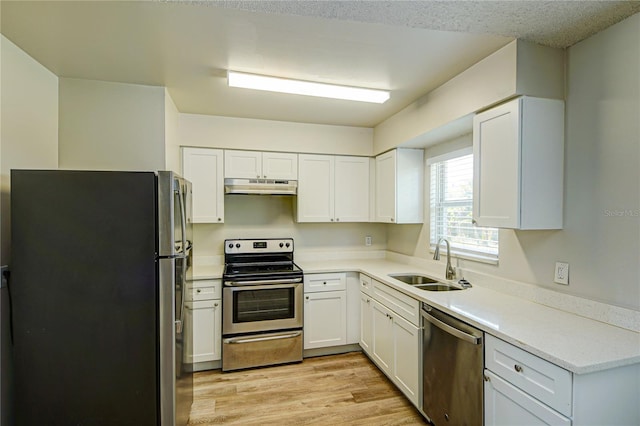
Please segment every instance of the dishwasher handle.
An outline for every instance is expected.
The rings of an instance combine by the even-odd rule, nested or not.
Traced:
[[[460,339],[472,344],[477,345],[481,343],[482,337],[475,336],[467,333],[452,326],[438,319],[431,315],[423,309],[421,311],[422,317],[428,321],[435,326],[448,333]]]

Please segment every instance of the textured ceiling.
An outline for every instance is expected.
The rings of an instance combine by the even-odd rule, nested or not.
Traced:
[[[166,86],[180,112],[324,124],[373,127],[517,37],[552,46],[568,46],[640,10],[640,2],[594,1],[181,1],[174,0],[150,1],[2,1],[0,5],[1,33],[59,77]],[[381,105],[227,88],[225,74],[228,69],[240,71],[345,85],[392,90],[391,100]]]
[[[419,1],[362,1],[196,1],[191,3],[269,13],[307,16],[426,29],[462,32],[476,34],[489,34],[523,39],[553,47],[566,48],[639,11],[640,1],[514,1],[458,1],[454,0],[444,1],[423,0]]]

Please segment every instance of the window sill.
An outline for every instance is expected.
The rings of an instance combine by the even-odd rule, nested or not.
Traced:
[[[495,265],[499,265],[499,258],[494,257],[490,255],[477,254],[451,249],[451,257],[466,260],[474,261],[480,263]],[[446,256],[446,248],[441,247],[440,252],[441,258]],[[435,252],[435,246],[431,245],[429,249],[430,254]]]

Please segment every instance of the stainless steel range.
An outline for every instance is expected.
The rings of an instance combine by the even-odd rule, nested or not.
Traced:
[[[302,337],[303,317],[303,272],[293,261],[294,245],[293,238],[253,240],[249,239],[225,240],[225,268],[223,276],[222,371],[226,371],[277,364],[302,361],[303,341]]]

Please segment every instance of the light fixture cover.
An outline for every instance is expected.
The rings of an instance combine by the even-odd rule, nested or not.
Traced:
[[[229,87],[235,87],[302,95],[348,100],[377,103],[384,103],[390,98],[390,92],[382,90],[345,86],[333,85],[329,84],[289,79],[232,71],[228,71],[227,79]]]

